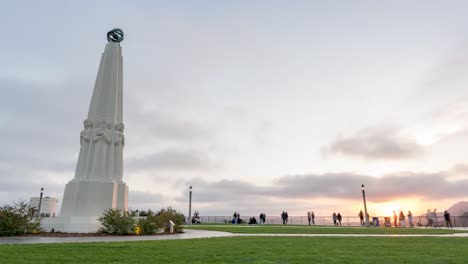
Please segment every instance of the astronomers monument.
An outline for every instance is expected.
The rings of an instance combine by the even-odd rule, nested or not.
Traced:
[[[123,149],[125,142],[124,138],[123,109],[123,82],[122,49],[119,43],[124,39],[123,31],[119,29],[113,29],[107,33],[108,42],[102,55],[87,118],[83,123],[84,127],[80,134],[80,150],[74,178],[66,184],[64,192],[60,216],[50,223],[44,222],[43,226],[52,227],[57,231],[70,232],[95,232],[98,228],[97,218],[102,215],[104,211],[111,208],[128,210],[128,187],[123,181]]]

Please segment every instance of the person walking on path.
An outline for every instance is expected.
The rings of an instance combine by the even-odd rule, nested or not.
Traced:
[[[413,216],[411,212],[412,211],[408,211],[408,216],[407,214],[409,227],[414,227],[413,220]]]
[[[447,210],[446,212],[445,210],[444,214],[444,218],[446,222],[447,227],[450,228],[448,227],[452,228],[453,227],[451,223],[450,215]]]
[[[336,227],[337,224],[337,214],[334,212],[332,216],[333,222]]]
[[[360,222],[361,226],[364,226],[364,215],[362,211],[363,210],[361,210],[358,215],[360,219]]]
[[[399,217],[400,225],[401,227],[405,227],[405,216],[403,212],[404,211],[400,211]]]
[[[340,213],[337,214],[337,219],[339,223],[340,227],[341,225],[342,217]]]
[[[307,212],[308,221],[308,225],[311,225],[311,213],[309,212]]]
[[[315,215],[313,211],[311,213],[312,224],[315,225],[314,218],[315,220]]]
[[[393,212],[394,216],[393,214],[394,226],[397,227],[398,227],[397,221],[398,219],[398,217],[395,211],[395,209]]]

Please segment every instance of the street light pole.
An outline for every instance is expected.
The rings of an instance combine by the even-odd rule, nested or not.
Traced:
[[[190,190],[189,193],[189,211],[188,224],[190,225],[192,224],[191,209],[192,193],[192,186],[190,186],[189,189]]]
[[[39,190],[41,191],[40,194],[40,198],[38,206],[38,217],[40,217],[42,199],[43,195],[44,188],[43,187]]]
[[[362,188],[362,192],[364,205],[365,221],[365,226],[367,227],[371,226],[369,224],[369,216],[367,212],[366,198],[365,193],[365,187],[363,183],[361,187]]]

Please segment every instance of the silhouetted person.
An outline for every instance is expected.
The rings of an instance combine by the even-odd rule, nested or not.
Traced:
[[[342,217],[340,213],[337,214],[337,219],[339,223],[340,227],[341,225]]]
[[[311,213],[309,212],[307,212],[308,224],[309,225],[311,225]]]
[[[361,226],[364,226],[364,215],[362,211],[363,210],[361,210],[358,215],[360,219],[360,222]]]
[[[398,227],[397,221],[398,219],[398,217],[395,211],[395,209],[393,212],[394,216],[393,214],[394,226],[397,227]]]
[[[444,218],[446,222],[447,227],[448,227],[452,228],[451,219],[450,220],[450,215],[447,210],[446,212],[445,210],[444,214]]]
[[[284,224],[286,224],[286,214],[284,210],[281,215],[283,225]]]
[[[312,224],[315,224],[314,219],[315,219],[315,215],[313,211],[311,213]]]
[[[334,225],[337,225],[337,216],[335,212],[334,212],[332,216],[333,221]]]

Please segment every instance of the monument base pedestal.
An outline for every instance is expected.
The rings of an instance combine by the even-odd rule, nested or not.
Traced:
[[[93,233],[98,231],[100,224],[97,219],[104,214],[105,211],[112,208],[115,209],[128,210],[128,187],[124,182],[106,181],[79,181],[73,180],[66,184],[64,194],[61,213],[59,217],[45,218],[42,219],[42,225],[45,231],[50,232],[51,230],[70,233]]]
[[[52,217],[44,218],[40,221],[45,232],[50,232],[54,229],[54,232],[77,233],[96,233],[101,225],[98,220],[98,216],[93,217]]]
[[[66,184],[60,215],[62,217],[77,217],[100,216],[107,210],[111,208],[126,210],[128,210],[128,187],[124,182],[119,183],[112,181],[75,181],[73,180]]]

